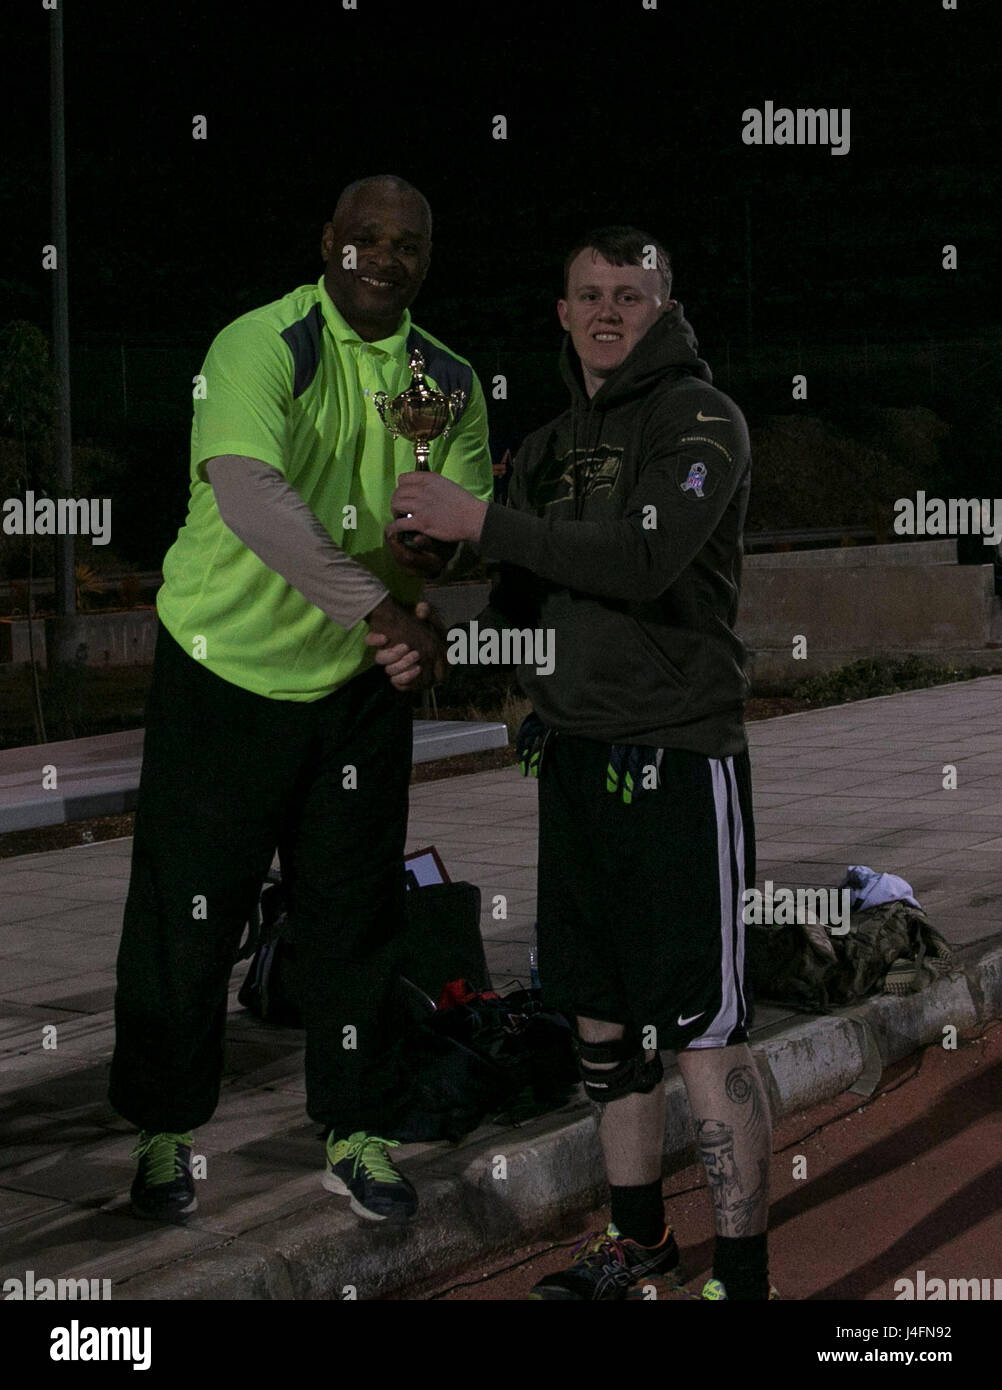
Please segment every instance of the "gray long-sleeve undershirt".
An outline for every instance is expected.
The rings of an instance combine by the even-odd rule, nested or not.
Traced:
[[[250,457],[226,455],[213,458],[205,465],[222,520],[258,557],[340,627],[348,629],[368,615],[389,592],[377,577],[338,547],[310,508],[272,465]]]

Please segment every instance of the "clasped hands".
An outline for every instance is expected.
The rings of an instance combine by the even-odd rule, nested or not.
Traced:
[[[386,526],[385,541],[398,566],[411,576],[429,578],[438,575],[458,541],[479,541],[487,505],[450,480],[432,472],[412,472],[401,475],[390,505],[398,519]],[[369,616],[370,631],[364,639],[396,689],[426,688],[443,680],[446,673],[445,628],[429,604],[420,601],[412,613],[388,595]],[[418,533],[413,547],[405,547],[397,537],[401,533]]]

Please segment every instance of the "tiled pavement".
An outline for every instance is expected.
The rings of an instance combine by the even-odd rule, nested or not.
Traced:
[[[143,1272],[198,1249],[211,1250],[248,1231],[264,1246],[284,1222],[308,1216],[319,1200],[317,1137],[303,1110],[302,1034],[255,1024],[232,999],[225,1082],[219,1112],[197,1137],[210,1171],[198,1219],[183,1230],[147,1228],[125,1214],[126,1193],[131,1177],[129,1129],[108,1107],[105,1094],[112,1036],[114,960],[129,872],[130,840],[119,840],[0,862],[0,1230],[3,1234],[0,1274],[33,1268],[52,1277],[69,1271],[156,1287]],[[951,944],[970,947],[1000,937],[1002,914],[1002,676],[750,724],[760,885],[834,886],[853,862],[903,875]],[[483,934],[495,983],[527,977],[535,892],[535,786],[511,770],[422,784],[412,789],[409,848],[436,845],[452,877],[477,882],[483,893]],[[435,1175],[436,1146],[412,1146],[408,1154]],[[326,1232],[355,1221],[327,1200]],[[756,1033],[777,1027],[782,1011],[761,1009]],[[496,920],[491,905],[499,893],[506,898],[507,919]]]

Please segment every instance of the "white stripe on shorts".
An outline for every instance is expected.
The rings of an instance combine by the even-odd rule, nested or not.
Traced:
[[[744,831],[732,756],[724,759],[707,758],[711,775],[716,815],[720,910],[721,956],[721,1007],[706,1030],[688,1045],[692,1049],[724,1046],[735,1027],[746,1018],[746,1004],[742,987],[744,964],[743,896],[744,888]]]

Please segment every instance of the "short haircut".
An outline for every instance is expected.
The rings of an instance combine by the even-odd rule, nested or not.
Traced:
[[[399,176],[392,174],[383,174],[359,179],[344,188],[339,196],[331,221],[337,220],[339,212],[343,211],[345,205],[353,199],[355,195],[381,184],[399,194],[413,195],[421,205],[426,224],[427,234],[431,237],[432,225],[431,209],[427,199],[417,188]]]
[[[656,256],[656,267],[661,277],[666,300],[671,298],[672,271],[668,252],[662,244],[647,233],[632,226],[614,225],[593,230],[576,242],[565,258],[563,276],[564,298],[567,294],[569,271],[573,262],[582,251],[591,249],[597,252],[609,263],[615,265],[641,265],[649,248],[653,248]]]

